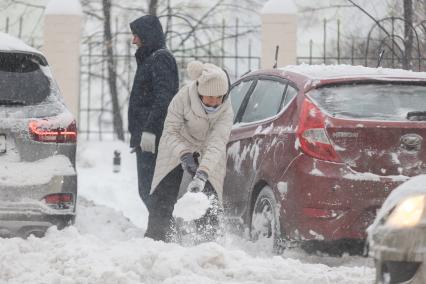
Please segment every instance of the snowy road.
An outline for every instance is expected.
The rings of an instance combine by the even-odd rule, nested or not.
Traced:
[[[287,251],[281,256],[271,256],[260,246],[231,235],[227,236],[218,243],[208,243],[193,247],[184,247],[174,244],[167,244],[142,238],[146,223],[146,210],[141,204],[136,191],[135,157],[129,154],[127,146],[123,144],[110,142],[80,143],[78,162],[80,200],[76,225],[61,231],[51,228],[43,239],[30,238],[26,240],[16,239],[0,239],[0,283],[186,283],[304,283],[373,283],[375,272],[369,259],[345,256],[341,258],[322,256],[312,256],[295,249]],[[121,149],[123,158],[122,173],[112,174],[112,156],[115,149]]]

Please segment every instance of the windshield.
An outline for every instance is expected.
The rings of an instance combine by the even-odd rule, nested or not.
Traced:
[[[341,118],[394,121],[407,121],[411,119],[413,113],[422,112],[426,111],[426,86],[402,84],[358,84],[356,85],[343,85],[316,89],[309,92],[309,97],[322,109],[330,115],[334,117]]]
[[[35,55],[23,53],[0,53],[0,105],[35,105],[45,101],[51,92],[51,81],[42,70],[41,61]]]

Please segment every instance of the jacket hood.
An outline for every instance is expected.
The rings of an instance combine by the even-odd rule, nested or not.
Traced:
[[[142,48],[137,49],[142,49],[144,55],[149,55],[158,49],[165,48],[165,37],[162,26],[158,18],[154,16],[150,15],[146,15],[139,18],[130,23],[130,27],[131,31],[135,34],[142,40],[143,44]]]

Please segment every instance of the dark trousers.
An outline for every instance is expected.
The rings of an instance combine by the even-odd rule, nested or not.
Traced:
[[[180,165],[174,169],[160,182],[150,199],[151,209],[149,212],[148,225],[145,237],[168,242],[176,239],[174,234],[177,233],[171,229],[175,226],[175,221],[172,214],[173,214],[174,206],[176,204],[183,175],[183,170]],[[219,224],[219,218],[218,216],[222,210],[220,208],[216,192],[208,181],[203,191],[209,198],[212,205],[203,217],[194,221],[197,227],[198,234],[208,234],[210,238],[215,234]]]
[[[139,194],[146,207],[150,212],[150,198],[151,200],[150,191],[151,185],[153,178],[155,167],[156,159],[157,155],[150,152],[142,152],[141,148],[137,146],[136,152],[137,160],[138,186]]]

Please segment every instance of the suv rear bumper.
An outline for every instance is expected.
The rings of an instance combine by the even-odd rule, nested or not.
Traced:
[[[377,211],[391,191],[408,178],[403,176],[380,176],[368,173],[357,173],[344,164],[323,161],[314,159],[305,155],[301,155],[295,159],[281,179],[288,182],[285,194],[280,193],[281,207],[281,224],[282,232],[291,239],[308,240],[320,240],[331,241],[345,239],[353,239],[364,240],[366,236],[366,229],[374,220]]]
[[[2,202],[0,205],[0,237],[13,237],[17,236],[22,237],[26,237],[32,234],[38,236],[42,236],[47,229],[51,226],[56,226],[60,229],[64,228],[64,227],[73,223],[75,218],[75,212],[74,208],[65,210],[56,210],[49,208],[41,202],[25,203],[6,203]]]
[[[21,237],[25,238],[32,234],[38,237],[42,237],[45,233],[48,228],[52,226],[57,226],[58,229],[61,229],[65,227],[74,223],[75,218],[75,214],[71,214],[69,215],[56,215],[32,217],[27,220],[23,221],[15,221],[0,220],[0,237],[4,238],[17,237]]]
[[[56,226],[60,229],[74,222],[76,209],[77,191],[77,175],[69,176],[54,176],[48,183],[40,185],[30,185],[18,187],[10,187],[0,186],[0,237],[26,237],[31,234],[38,236],[42,236],[49,226]],[[59,193],[71,193],[73,197],[73,201],[67,209],[55,209],[48,206],[43,200],[45,196]]]

